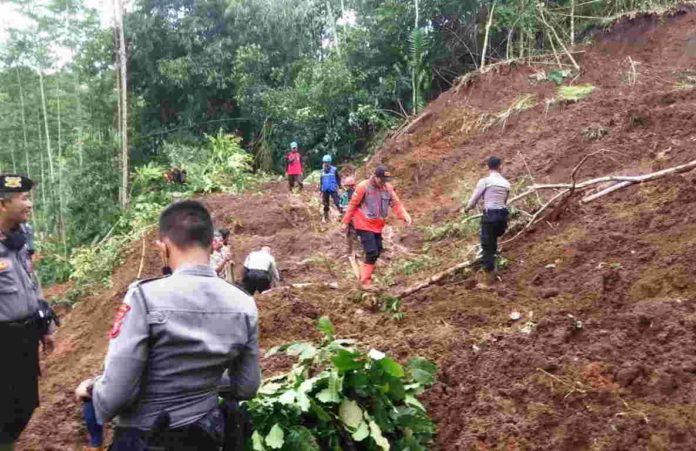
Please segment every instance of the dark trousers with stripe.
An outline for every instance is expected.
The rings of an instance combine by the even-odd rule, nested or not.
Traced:
[[[507,228],[509,215],[508,211],[505,207],[504,209],[494,209],[484,210],[483,216],[481,222],[481,229],[480,238],[483,256],[482,257],[482,266],[486,271],[490,272],[495,269],[495,261],[498,243],[498,238],[503,235]]]
[[[0,373],[0,444],[7,444],[15,442],[28,423],[35,409],[38,405],[39,346],[39,329],[34,320],[29,320],[23,323],[0,323],[0,361],[5,367]]]

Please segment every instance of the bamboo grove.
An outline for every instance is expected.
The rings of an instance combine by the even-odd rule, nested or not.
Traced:
[[[256,170],[278,171],[288,142],[298,141],[313,165],[324,152],[334,154],[341,163],[373,150],[385,132],[414,116],[428,101],[454,85],[459,77],[492,63],[550,53],[556,54],[559,68],[580,69],[569,50],[621,14],[669,7],[673,0],[484,0],[205,0],[137,0],[127,5],[113,1],[113,17],[106,22],[82,0],[11,0],[1,6],[26,19],[5,31],[0,46],[0,170],[27,174],[38,181],[33,220],[45,253],[66,261],[76,247],[97,243],[112,229],[127,207],[134,170],[147,163],[176,164],[178,154],[196,155],[209,134],[232,133],[240,136],[247,151],[254,154]],[[54,274],[56,280],[68,274]]]

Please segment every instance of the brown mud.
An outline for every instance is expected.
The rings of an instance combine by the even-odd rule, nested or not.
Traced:
[[[543,221],[503,248],[510,267],[500,273],[503,280],[493,291],[476,289],[470,279],[459,277],[444,281],[403,300],[401,321],[375,307],[375,297],[361,295],[355,288],[337,223],[321,224],[315,189],[292,197],[283,183],[270,184],[265,192],[244,196],[215,195],[205,199],[219,226],[234,230],[233,245],[238,268],[249,250],[264,243],[273,246],[285,282],[338,282],[338,289],[318,285],[274,291],[257,297],[261,318],[261,344],[264,349],[290,341],[320,338],[314,325],[320,316],[329,315],[338,334],[390,353],[402,362],[416,354],[436,361],[439,367],[438,382],[423,398],[439,429],[434,450],[696,450],[696,175],[693,171],[622,190],[583,206],[574,198],[551,220]],[[624,20],[604,31],[578,57],[583,70],[574,84],[594,84],[597,89],[587,98],[575,103],[548,102],[557,92],[553,82],[534,82],[532,76],[553,66],[513,64],[501,66],[441,96],[426,109],[427,116],[403,136],[388,141],[367,167],[383,161],[397,168],[396,188],[420,227],[440,226],[457,219],[453,210],[483,172],[483,160],[492,153],[505,159],[505,174],[516,184],[531,176],[538,182],[565,182],[585,154],[604,149],[581,167],[579,179],[611,174],[641,174],[684,163],[696,158],[696,14],[686,11],[667,17],[646,15]],[[135,241],[125,263],[114,271],[113,288],[82,300],[65,316],[55,353],[43,361],[42,404],[21,440],[19,450],[73,450],[86,443],[73,390],[81,379],[99,373],[106,350],[112,314],[143,263],[143,277],[157,276],[161,266],[153,249]],[[459,262],[474,239],[445,239],[425,246],[421,228],[405,228],[394,220],[386,257],[377,268],[384,282],[391,267],[426,257],[438,263],[411,274],[391,274],[398,288],[418,281]],[[523,94],[536,94],[536,105],[482,131],[481,122],[508,109]],[[261,362],[267,375],[286,368],[290,362],[274,356]],[[585,140],[582,133],[590,127],[605,127],[608,133],[599,140]],[[519,320],[510,319],[512,311],[522,314]]]

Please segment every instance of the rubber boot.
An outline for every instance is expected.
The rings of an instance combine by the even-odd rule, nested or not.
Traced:
[[[492,285],[498,280],[494,271],[484,271],[479,273],[477,278],[478,282],[476,288],[484,290],[489,290],[493,289]]]
[[[363,263],[361,267],[360,276],[360,286],[361,290],[366,291],[378,291],[378,289],[373,286],[372,275],[374,271],[375,265],[373,264]]]
[[[494,270],[486,273],[486,282],[490,285],[494,284],[498,282],[497,272]]]

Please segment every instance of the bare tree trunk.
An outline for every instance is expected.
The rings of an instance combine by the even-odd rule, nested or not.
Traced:
[[[571,7],[570,28],[570,45],[572,46],[575,42],[575,0],[571,0]]]
[[[44,120],[45,135],[46,143],[46,148],[49,161],[48,163],[49,167],[49,175],[51,183],[53,183],[55,178],[54,168],[53,163],[53,158],[50,140],[50,134],[49,130],[47,112],[45,92],[42,72],[40,69],[39,74],[40,88],[42,104],[42,108]]]
[[[489,38],[490,30],[492,24],[493,18],[496,2],[494,1],[491,7],[485,31],[484,41],[481,59],[481,63],[480,67],[482,71],[485,67],[486,61],[486,56]]]
[[[127,65],[124,33],[123,12],[123,7],[120,0],[114,0],[115,17],[115,21],[118,34],[118,55],[120,74],[120,117],[121,139],[121,159],[122,179],[120,197],[121,204],[125,207],[128,203],[128,169],[129,165],[128,144],[127,99]]]
[[[19,88],[21,109],[21,115],[23,135],[23,149],[25,154],[26,174],[30,179],[30,169],[28,149],[28,142],[26,121],[25,112],[25,108],[23,90],[21,80],[19,73],[19,69],[17,69],[16,74]],[[32,214],[33,216],[33,209]]]

